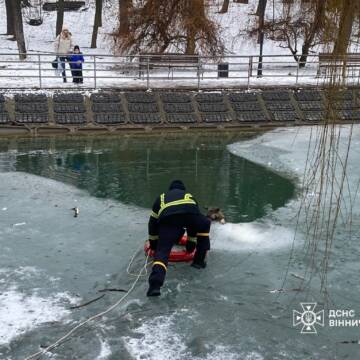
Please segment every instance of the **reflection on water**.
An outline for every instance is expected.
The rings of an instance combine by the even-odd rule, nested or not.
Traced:
[[[192,192],[202,206],[218,206],[223,209],[228,221],[235,222],[247,222],[263,216],[267,210],[283,206],[294,194],[294,185],[288,180],[262,167],[230,154],[225,145],[240,139],[238,135],[227,135],[221,136],[202,136],[198,135],[174,136],[170,135],[101,137],[79,138],[75,137],[28,139],[2,141],[0,149],[7,152],[8,164],[10,156],[13,170],[32,173],[72,184],[98,197],[111,198],[130,204],[150,208],[155,197],[166,189],[171,180],[177,178],[182,179],[190,192]],[[17,151],[9,153],[9,148]],[[3,154],[2,163],[6,162]]]

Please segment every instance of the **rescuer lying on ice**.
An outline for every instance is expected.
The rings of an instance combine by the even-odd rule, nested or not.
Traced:
[[[190,193],[187,193],[183,182],[179,180],[175,180],[170,185],[168,192],[160,195],[156,200],[153,206],[149,221],[149,240],[151,249],[155,250],[154,260],[151,273],[149,279],[149,288],[146,296],[159,296],[161,286],[163,285],[167,269],[169,255],[174,244],[177,243],[184,233],[184,229],[186,229],[188,238],[186,245],[186,251],[190,253],[196,250],[191,266],[198,269],[205,268],[206,264],[205,259],[207,251],[210,250],[210,244],[209,235],[211,220],[201,213],[197,203]]]

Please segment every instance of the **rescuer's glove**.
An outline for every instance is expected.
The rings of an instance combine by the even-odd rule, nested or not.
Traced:
[[[186,249],[186,252],[191,253],[195,250],[196,246],[196,243],[192,241],[187,241],[185,245]]]

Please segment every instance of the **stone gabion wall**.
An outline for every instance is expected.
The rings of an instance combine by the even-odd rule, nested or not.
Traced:
[[[318,123],[323,120],[328,100],[326,90],[271,90],[247,92],[205,92],[201,93],[181,92],[104,92],[94,93],[89,96],[78,93],[55,93],[50,96],[42,93],[17,93],[11,97],[0,93],[0,127],[47,128],[45,127],[75,129],[104,129],[174,127],[217,127],[262,125],[305,124]],[[348,89],[338,93],[338,97],[331,103],[338,112],[338,117],[340,122],[360,121],[360,89]]]

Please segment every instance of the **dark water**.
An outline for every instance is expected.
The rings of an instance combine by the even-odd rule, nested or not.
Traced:
[[[288,180],[260,166],[230,154],[226,149],[226,145],[241,137],[236,135],[225,137],[189,135],[185,137],[171,137],[153,136],[141,137],[95,138],[41,139],[18,141],[16,145],[19,152],[24,154],[16,156],[15,170],[43,176],[69,183],[86,190],[93,196],[118,200],[126,204],[131,204],[150,209],[156,196],[165,191],[172,179],[182,179],[190,192],[194,195],[202,207],[216,206],[222,208],[229,222],[248,222],[261,217],[268,211],[284,205],[294,194],[294,185]]]

